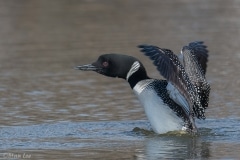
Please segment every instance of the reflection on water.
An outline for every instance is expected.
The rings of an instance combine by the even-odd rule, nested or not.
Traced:
[[[147,139],[145,143],[145,150],[144,154],[138,156],[143,157],[145,158],[143,159],[164,159],[162,158],[173,159],[179,157],[184,158],[182,159],[187,159],[191,158],[192,159],[201,157],[202,158],[209,158],[210,156],[210,152],[209,150],[210,146],[208,142],[199,142],[198,138],[184,137],[158,137],[156,138]]]
[[[68,0],[36,1],[38,0],[24,1],[13,0],[11,1],[0,1],[0,101],[0,147],[1,153],[27,153],[38,159],[49,159],[64,158],[77,159],[81,158],[88,159],[94,158],[113,159],[117,157],[129,159],[191,158],[239,158],[238,152],[240,144],[239,132],[240,102],[239,98],[240,92],[239,88],[240,84],[239,75],[236,69],[239,68],[240,50],[239,41],[240,29],[240,2],[235,0],[189,1],[184,0],[176,1],[163,1],[153,0],[149,1],[105,0],[100,1],[92,0],[84,0],[80,1]],[[143,43],[154,44],[178,52],[184,44],[196,40],[204,40],[209,47],[210,55],[207,72],[207,77],[212,86],[209,109],[207,111],[207,120],[197,122],[202,134],[198,137],[148,134],[132,130],[137,127],[141,129],[151,130],[143,111],[127,83],[120,79],[112,79],[93,73],[72,70],[75,65],[84,64],[94,61],[100,54],[113,52],[128,54],[139,58],[147,69],[149,76],[159,78],[159,74],[149,60],[140,54],[136,46]]]

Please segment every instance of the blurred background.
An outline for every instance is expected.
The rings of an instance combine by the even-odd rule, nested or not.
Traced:
[[[166,1],[152,0],[134,0],[130,1],[124,0],[40,0],[0,0],[0,123],[2,137],[0,141],[2,153],[18,153],[29,152],[34,158],[52,159],[57,155],[75,158],[76,155],[86,158],[100,157],[112,159],[116,158],[116,153],[120,157],[139,159],[169,158],[172,149],[162,152],[161,148],[150,154],[144,150],[146,146],[144,142],[148,141],[147,146],[154,149],[162,144],[156,144],[155,135],[149,139],[144,135],[122,132],[126,130],[131,130],[135,127],[145,127],[148,123],[143,110],[128,84],[124,80],[105,77],[93,72],[83,72],[72,69],[77,65],[91,63],[97,59],[99,55],[106,53],[121,53],[137,57],[145,66],[150,77],[162,78],[149,59],[140,53],[136,46],[140,44],[151,44],[170,49],[176,53],[180,51],[182,47],[192,41],[200,40],[205,42],[209,50],[209,59],[207,71],[207,77],[212,87],[209,107],[206,111],[207,120],[198,123],[202,128],[215,129],[206,133],[204,129],[205,140],[201,141],[197,147],[203,148],[212,144],[205,154],[192,153],[186,143],[180,152],[186,150],[192,154],[183,155],[175,154],[171,158],[182,156],[186,158],[217,158],[221,157],[234,158],[238,157],[238,152],[240,145],[239,137],[240,95],[239,65],[240,55],[240,0],[200,0],[170,0]],[[59,142],[59,134],[65,129],[71,132],[73,128],[80,128],[84,125],[84,130],[78,130],[69,138],[81,139],[81,135],[88,134],[89,125],[96,129],[92,137],[86,137],[84,146],[80,140],[76,148],[64,133],[60,139],[66,140]],[[116,152],[112,149],[112,141],[100,134],[111,133],[113,129],[122,134],[111,134],[113,139],[128,137],[125,141],[121,140],[121,144],[130,140],[139,142],[130,148],[126,154],[126,146],[117,145]],[[53,137],[58,139],[51,145],[42,142],[52,141],[51,137],[52,132],[43,132],[44,137],[33,136],[29,139],[29,135],[36,132],[39,134],[47,128],[52,129],[53,125],[57,125],[59,129]],[[102,139],[107,139],[106,146],[93,147]],[[213,135],[223,135],[224,139],[212,138]],[[38,139],[36,145],[31,145],[34,139]],[[66,142],[70,147],[61,148]],[[26,131],[16,134],[20,128]],[[34,149],[41,152],[33,154]],[[24,138],[29,143],[22,143]],[[164,137],[168,141],[173,139]],[[75,126],[70,129],[66,126]],[[162,137],[156,140],[163,141]],[[45,148],[51,148],[47,152]],[[165,147],[169,144],[164,143]],[[116,125],[122,125],[115,128]]]

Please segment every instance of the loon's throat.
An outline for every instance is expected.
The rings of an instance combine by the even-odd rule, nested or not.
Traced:
[[[154,82],[154,79],[145,79],[147,80],[143,80],[139,82],[135,85],[133,89],[135,92],[135,93],[139,95],[141,92],[142,94],[142,91],[146,88],[153,82]]]

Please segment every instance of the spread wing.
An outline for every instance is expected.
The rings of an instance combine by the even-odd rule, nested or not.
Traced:
[[[180,105],[186,110],[184,111],[189,112],[189,114],[195,114],[197,118],[204,118],[204,109],[201,104],[199,95],[198,95],[185,70],[178,58],[171,50],[166,49],[162,49],[156,46],[148,45],[140,45],[139,48],[142,48],[141,51],[152,60],[153,60],[153,64],[156,66],[161,75],[165,78],[183,95],[189,105],[187,106]]]
[[[206,109],[208,106],[210,89],[210,85],[209,84],[206,80],[205,76],[208,58],[208,52],[205,45],[203,45],[203,42],[193,42],[188,45],[189,46],[184,46],[181,52],[183,61],[183,64],[186,72],[191,82],[194,86],[197,91],[197,92],[200,97],[201,103],[204,109]]]
[[[205,43],[201,41],[194,41],[196,42],[192,42],[187,45],[189,46],[184,46],[182,49],[181,53],[183,56],[183,60],[184,58],[184,51],[187,50],[191,50],[191,54],[194,56],[198,63],[204,75],[206,74],[207,65],[208,59],[208,53],[207,46],[203,44]],[[185,65],[184,66],[186,69]]]

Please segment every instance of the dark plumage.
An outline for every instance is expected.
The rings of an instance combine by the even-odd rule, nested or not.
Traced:
[[[193,42],[188,45],[189,46],[184,46],[181,52],[183,56],[183,62],[185,70],[189,77],[194,87],[200,98],[202,107],[205,109],[208,107],[209,96],[210,92],[210,86],[205,77],[208,58],[208,52],[207,47],[202,43],[204,42]],[[204,114],[199,118],[205,118]],[[195,112],[202,112],[197,110],[196,110]],[[195,106],[194,109],[196,108]]]
[[[139,48],[143,48],[140,50],[153,61],[153,63],[157,68],[161,75],[174,85],[187,100],[190,105],[193,106],[193,113],[198,117],[196,118],[205,119],[204,111],[208,106],[210,87],[209,83],[205,80],[205,75],[208,52],[205,45],[203,45],[203,42],[191,42],[188,46],[184,46],[182,50],[183,58],[183,66],[176,55],[170,50],[166,49],[162,49],[156,46],[148,45],[140,45]],[[191,112],[191,107],[190,110]]]
[[[200,119],[205,119],[205,110],[208,106],[210,87],[209,83],[206,81],[205,76],[208,58],[208,52],[205,45],[201,42],[196,41],[191,43],[187,46],[184,46],[179,57],[170,50],[151,45],[140,45],[141,51],[152,60],[157,69],[166,80],[158,80],[149,78],[143,65],[138,59],[130,56],[119,54],[105,54],[100,56],[97,61],[91,64],[76,67],[76,69],[87,71],[95,71],[106,76],[123,78],[128,81],[135,94],[136,94],[144,108],[147,116],[155,132],[162,133],[174,130],[187,130],[191,132],[197,132],[194,120],[195,116]]]

